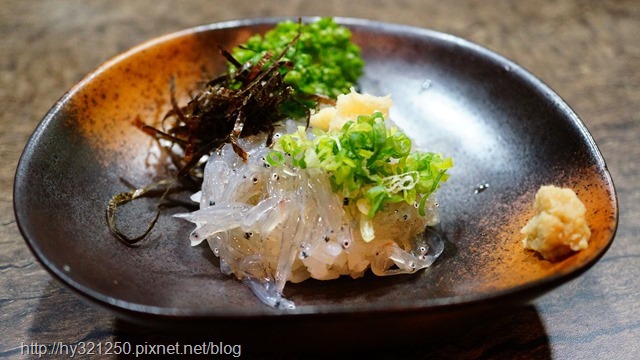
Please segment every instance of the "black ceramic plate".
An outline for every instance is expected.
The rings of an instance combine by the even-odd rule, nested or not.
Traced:
[[[131,125],[137,116],[149,123],[157,120],[169,109],[169,78],[175,77],[179,96],[183,101],[203,75],[203,69],[214,75],[225,68],[217,46],[228,48],[272,27],[277,18],[216,24],[191,29],[153,40],[110,60],[69,91],[46,115],[29,141],[16,171],[14,201],[18,225],[34,254],[56,278],[87,299],[127,319],[164,326],[189,325],[242,333],[247,327],[279,330],[275,333],[296,335],[337,328],[346,334],[368,326],[409,326],[424,335],[444,324],[462,325],[476,314],[526,302],[583,273],[600,258],[612,242],[617,224],[617,205],[614,187],[601,155],[583,123],[561,98],[521,67],[481,47],[452,36],[423,29],[356,19],[339,19],[353,31],[353,40],[361,46],[367,66],[360,82],[361,90],[378,95],[391,93],[395,103],[390,116],[423,147],[454,157],[455,167],[440,193],[442,234],[446,241],[446,251],[433,267],[410,276],[312,281],[285,287],[285,295],[298,304],[294,311],[279,311],[264,306],[238,280],[220,274],[217,261],[206,246],[191,248],[188,239],[190,225],[169,215],[185,209],[174,209],[163,215],[144,246],[135,249],[124,246],[110,234],[105,221],[105,208],[110,196],[128,189],[121,178],[139,186],[161,178],[163,171],[151,140]],[[587,206],[587,216],[593,235],[588,249],[553,264],[523,250],[519,230],[533,213],[533,195],[543,183],[573,188]],[[132,220],[122,226],[134,232],[140,220],[150,217],[152,201],[127,208]]]

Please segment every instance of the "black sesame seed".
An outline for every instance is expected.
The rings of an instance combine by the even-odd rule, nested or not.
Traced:
[[[330,239],[328,235],[327,237],[326,234],[323,239],[325,242],[329,242]]]

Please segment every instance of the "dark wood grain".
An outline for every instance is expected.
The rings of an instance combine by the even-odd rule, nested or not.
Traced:
[[[388,1],[351,2],[337,1],[308,2],[302,1],[255,2],[243,1],[185,1],[177,5],[171,1],[100,1],[92,2],[62,1],[32,2],[4,0],[0,8],[0,142],[0,334],[0,356],[20,357],[20,344],[62,342],[70,345],[82,341],[129,341],[136,344],[202,340],[157,332],[125,323],[86,303],[54,280],[35,259],[25,244],[17,228],[12,209],[12,187],[15,168],[23,148],[38,122],[59,97],[87,73],[112,56],[152,37],[199,24],[249,17],[285,15],[326,15],[368,18],[429,28],[453,34],[483,45],[522,65],[560,94],[580,116],[593,136],[607,162],[618,192],[620,211],[620,222],[616,239],[605,257],[583,276],[539,299],[531,305],[470,329],[455,339],[421,344],[395,349],[383,346],[376,353],[392,358],[556,358],[560,359],[591,358],[633,359],[640,350],[640,202],[640,114],[640,50],[637,39],[640,29],[640,7],[636,1],[539,1],[521,2],[499,1]],[[242,349],[247,352],[264,352],[264,349]],[[383,331],[411,331],[407,329],[379,329]],[[209,339],[229,342],[233,339]]]

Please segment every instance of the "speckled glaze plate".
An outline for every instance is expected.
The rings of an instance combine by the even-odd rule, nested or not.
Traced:
[[[205,329],[209,333],[246,334],[248,328],[261,332],[263,340],[273,336],[333,338],[349,333],[349,342],[366,334],[367,339],[403,337],[412,332],[424,337],[447,327],[459,327],[480,315],[522,304],[582,274],[605,254],[615,235],[618,211],[614,186],[602,156],[584,124],[560,97],[520,66],[477,45],[449,35],[418,28],[354,19],[337,19],[353,31],[353,40],[361,46],[367,67],[359,85],[361,90],[378,95],[392,94],[395,104],[390,116],[422,147],[454,157],[455,167],[440,193],[441,219],[440,231],[447,244],[443,255],[433,267],[410,276],[312,281],[285,287],[285,295],[298,305],[293,311],[274,310],[261,304],[248,288],[235,279],[221,274],[216,258],[206,246],[191,248],[188,240],[191,224],[169,216],[184,209],[171,209],[162,216],[146,244],[138,248],[125,247],[110,234],[105,221],[105,206],[112,195],[129,189],[124,181],[140,186],[162,178],[164,169],[150,138],[131,124],[137,116],[149,123],[160,119],[170,106],[169,79],[175,77],[178,97],[184,101],[205,73],[216,74],[224,70],[224,60],[218,53],[219,46],[229,49],[255,33],[267,31],[278,19],[259,19],[207,25],[156,38],[110,60],[73,87],[46,115],[26,146],[16,173],[14,193],[15,213],[21,232],[35,255],[57,279],[87,299],[131,321],[171,328]],[[554,264],[523,250],[519,230],[533,214],[534,193],[543,183],[573,188],[587,206],[587,219],[593,234],[588,249]],[[122,227],[134,231],[151,213],[153,202],[128,207],[130,221],[123,221]],[[388,329],[408,326],[412,331],[364,331],[378,325]]]

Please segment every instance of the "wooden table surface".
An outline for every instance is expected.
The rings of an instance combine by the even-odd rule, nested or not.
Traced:
[[[21,344],[38,344],[121,341],[129,341],[134,344],[153,343],[159,339],[154,330],[134,327],[87,303],[53,279],[35,259],[18,230],[12,206],[13,176],[22,150],[39,121],[60,96],[86,74],[111,57],[149,38],[196,25],[240,18],[287,15],[311,15],[360,17],[430,28],[462,37],[482,45],[518,63],[540,78],[564,98],[583,120],[602,152],[616,185],[620,210],[619,225],[615,241],[604,258],[584,275],[513,313],[472,329],[456,339],[431,345],[375,352],[386,357],[437,358],[489,358],[636,359],[640,349],[640,189],[640,51],[640,4],[634,0],[604,1],[428,1],[414,0],[392,1],[295,1],[253,2],[240,0],[194,1],[175,2],[167,0],[139,1],[124,0],[87,2],[64,0],[42,2],[0,0],[0,357],[21,358]],[[279,358],[296,358],[293,354],[281,354]]]

